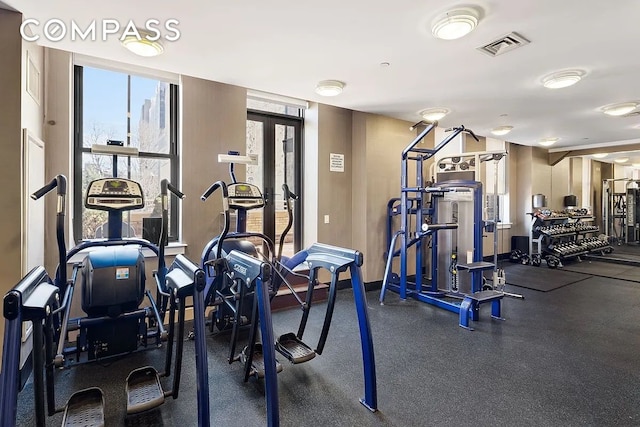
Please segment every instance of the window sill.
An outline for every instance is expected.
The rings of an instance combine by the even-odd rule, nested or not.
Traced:
[[[180,254],[184,254],[187,246],[185,243],[177,242],[171,242],[165,249],[165,256],[174,256]],[[70,259],[67,262],[67,264],[74,264],[81,261],[85,258],[87,253],[101,248],[104,246],[95,246],[97,247],[88,248],[81,251],[76,254]],[[145,258],[155,258],[156,254],[149,249],[143,247],[142,253]]]

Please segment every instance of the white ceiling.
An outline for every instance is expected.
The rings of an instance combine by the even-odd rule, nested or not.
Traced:
[[[214,1],[115,0],[89,3],[85,0],[2,0],[28,17],[43,22],[55,17],[70,25],[72,19],[84,28],[94,19],[116,18],[124,25],[131,19],[141,27],[148,18],[179,19],[180,40],[164,43],[165,54],[154,58],[139,58],[122,48],[116,36],[104,41],[38,41],[43,45],[94,56],[237,85],[268,92],[414,121],[420,120],[417,111],[429,107],[449,107],[453,112],[440,121],[443,126],[462,124],[486,136],[491,128],[501,125],[515,126],[507,140],[532,146],[543,137],[561,137],[553,148],[600,145],[617,141],[640,142],[640,115],[614,118],[597,111],[603,105],[627,101],[640,101],[640,0],[472,0],[484,13],[476,30],[462,39],[447,42],[433,38],[429,25],[433,18],[457,3],[446,0],[396,0],[392,1],[326,0],[321,2],[272,0]],[[479,52],[476,48],[515,30],[531,41],[529,45],[493,58]],[[569,68],[582,68],[588,73],[581,83],[565,89],[551,90],[541,87],[541,78],[549,73]],[[344,93],[338,97],[323,98],[313,93],[317,81],[333,78],[347,83]],[[381,67],[380,62],[390,62],[390,67]]]

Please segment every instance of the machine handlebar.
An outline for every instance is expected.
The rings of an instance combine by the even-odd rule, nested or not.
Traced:
[[[55,188],[57,188],[57,194],[62,196],[66,195],[67,182],[67,178],[63,175],[57,175],[53,180],[32,194],[31,197],[33,200],[37,200]]]
[[[166,179],[161,180],[161,194],[164,195],[168,195],[168,191],[169,191],[181,199],[184,199],[185,197],[184,193],[183,193]]]
[[[221,188],[223,193],[223,198],[227,198],[228,197],[228,193],[226,184],[222,181],[216,181],[205,191],[201,197],[201,201],[206,201],[210,195],[214,192],[219,188]]]
[[[448,128],[444,131],[447,132],[456,131],[456,135],[461,132],[465,132],[471,135],[475,140],[479,142],[479,139],[471,129],[466,128],[462,125],[459,127]]]
[[[290,199],[294,200],[298,200],[299,196],[290,191],[288,186],[285,182],[282,186],[282,187],[284,194],[284,199],[286,200]]]
[[[449,229],[455,229],[459,228],[457,223],[452,223],[432,224],[428,224],[424,223],[426,224],[422,224],[422,231],[424,232],[431,231],[435,231]]]

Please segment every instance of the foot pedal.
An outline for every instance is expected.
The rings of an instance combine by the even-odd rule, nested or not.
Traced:
[[[314,358],[316,354],[314,350],[312,349],[299,339],[297,337],[294,333],[287,333],[279,337],[276,344],[276,349],[294,364],[306,362]]]
[[[254,347],[254,352],[253,357],[251,361],[251,368],[250,375],[259,378],[264,378],[265,374],[265,369],[263,353],[263,348],[261,343],[256,343]],[[247,358],[248,346],[245,346],[243,350],[240,355],[240,359],[242,363],[246,363]],[[276,373],[280,373],[283,369],[282,365],[276,358]]]
[[[134,414],[152,409],[159,406],[164,403],[164,395],[158,373],[153,367],[147,366],[133,371],[128,375],[126,387],[127,399],[127,415]]]
[[[77,391],[70,397],[66,405],[62,425],[64,427],[70,427],[91,426],[102,427],[105,425],[104,416],[104,399],[102,389],[95,387]]]

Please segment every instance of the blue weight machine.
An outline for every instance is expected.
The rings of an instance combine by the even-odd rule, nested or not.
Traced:
[[[379,300],[382,305],[387,290],[398,293],[401,299],[412,298],[444,309],[459,314],[459,325],[470,330],[469,320],[479,320],[479,308],[481,304],[491,302],[491,317],[500,319],[500,302],[505,294],[494,290],[483,290],[483,270],[494,269],[494,263],[483,262],[482,247],[482,233],[486,225],[482,218],[482,183],[475,181],[453,180],[436,183],[425,182],[423,175],[423,163],[435,155],[459,134],[466,133],[478,140],[471,130],[461,126],[446,130],[452,132],[433,149],[417,147],[418,143],[438,125],[434,122],[426,125],[425,129],[403,150],[401,161],[401,197],[390,200],[387,206],[387,247],[385,271]],[[472,235],[472,257],[465,263],[460,262],[456,242],[459,232]],[[429,239],[431,248],[430,265],[430,277],[424,278],[424,262]],[[409,186],[409,165],[411,161],[415,162],[416,184]],[[409,272],[410,248],[414,248],[415,275]],[[461,289],[461,272],[468,272],[469,283],[466,289]],[[400,260],[400,274],[392,273],[392,262],[397,256]],[[448,251],[443,254],[438,248],[438,242],[443,239],[448,240]],[[394,216],[400,216],[400,229],[393,234],[393,220]],[[458,218],[465,213],[469,216],[466,228]],[[463,206],[472,207],[463,211]],[[445,238],[444,232],[451,234]]]

